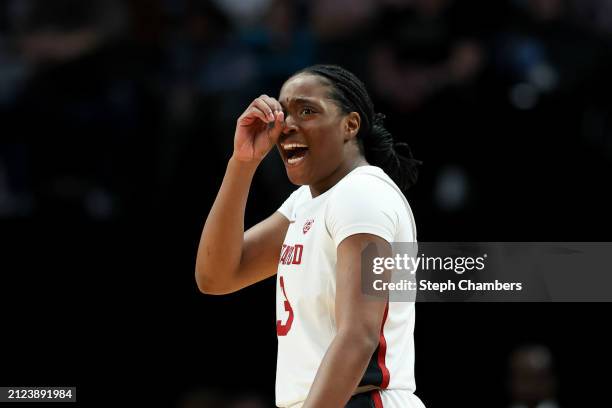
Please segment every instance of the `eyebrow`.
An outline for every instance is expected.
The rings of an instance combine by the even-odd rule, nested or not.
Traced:
[[[303,97],[297,97],[289,100],[289,103],[308,103],[318,105],[316,101],[314,99]],[[286,107],[281,100],[279,100],[279,102],[283,108],[284,110]]]

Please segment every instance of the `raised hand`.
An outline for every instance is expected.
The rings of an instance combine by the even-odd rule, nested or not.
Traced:
[[[238,119],[235,132],[234,141],[234,156],[238,161],[259,163],[273,147],[277,141],[284,126],[284,115],[280,103],[275,99],[266,95],[261,95],[252,102]]]

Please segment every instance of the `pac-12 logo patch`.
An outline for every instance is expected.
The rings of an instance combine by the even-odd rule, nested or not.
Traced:
[[[314,219],[307,219],[303,227],[303,234],[305,234],[309,231],[311,227],[314,222]]]

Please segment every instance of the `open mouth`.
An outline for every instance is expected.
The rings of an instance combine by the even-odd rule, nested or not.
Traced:
[[[301,143],[282,143],[281,146],[283,151],[286,158],[286,162],[290,165],[295,165],[301,162],[308,153],[308,145]]]

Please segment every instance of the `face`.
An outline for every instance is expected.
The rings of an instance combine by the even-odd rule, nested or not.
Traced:
[[[347,145],[356,135],[359,125],[358,114],[356,122],[353,117],[357,114],[344,115],[336,103],[329,97],[330,89],[325,79],[315,75],[304,73],[290,78],[283,86],[278,99],[285,113],[285,126],[277,144],[289,178],[291,182],[297,185],[316,185],[324,181],[344,166],[348,156],[347,151],[351,150]]]

